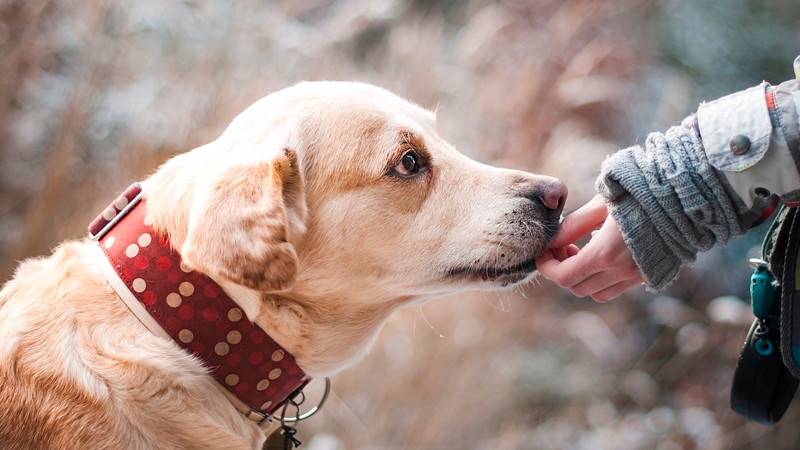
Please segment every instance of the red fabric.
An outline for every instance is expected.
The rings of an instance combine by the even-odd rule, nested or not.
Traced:
[[[768,90],[766,93],[766,100],[768,108],[768,109],[775,110],[776,108],[775,104],[774,95],[772,91]]]
[[[134,183],[113,202],[90,224],[88,228],[91,236],[95,237],[126,208],[128,208],[137,198],[141,191],[141,187],[139,183]]]
[[[234,301],[228,297],[214,281],[200,273],[182,269],[180,255],[171,249],[167,239],[157,237],[152,227],[145,223],[146,204],[143,200],[136,205],[100,239],[100,244],[118,274],[138,300],[178,345],[201,359],[217,381],[254,410],[267,414],[279,408],[293,392],[307,383],[308,379],[291,355],[283,349],[255,324],[249,321]],[[130,196],[130,188],[122,197]]]

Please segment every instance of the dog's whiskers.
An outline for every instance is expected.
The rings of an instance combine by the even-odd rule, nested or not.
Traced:
[[[424,313],[423,307],[421,304],[418,308],[418,310],[420,314],[425,322],[434,333],[436,333],[439,338],[444,338],[445,336],[436,328],[435,328],[427,318]],[[416,320],[416,315],[415,318]]]
[[[498,292],[493,292],[494,296],[499,300],[499,306],[492,301],[488,296],[488,292],[484,292],[484,300],[488,304],[494,309],[503,312],[508,312],[503,301],[502,297],[500,296],[501,292],[497,291]]]
[[[526,292],[521,285],[518,285],[514,287],[514,290],[522,297],[527,300],[529,300]]]

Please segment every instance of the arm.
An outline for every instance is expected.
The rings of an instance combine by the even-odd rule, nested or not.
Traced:
[[[800,177],[796,171],[798,132],[798,84],[793,80],[773,89],[765,84],[701,106],[699,112],[663,134],[656,133],[649,136],[644,148],[634,147],[617,152],[604,162],[597,186],[609,214],[603,217],[600,199],[596,198],[565,220],[554,247],[567,245],[579,237],[579,232],[603,225],[583,249],[568,245],[569,251],[559,250],[546,253],[536,262],[541,274],[581,296],[590,295],[598,301],[609,300],[631,286],[644,281],[650,290],[661,290],[675,278],[681,266],[692,263],[697,253],[741,234],[764,218],[777,201],[777,192],[784,201],[800,200]],[[731,151],[730,138],[737,134],[747,135],[750,142],[747,152]],[[638,270],[631,274],[628,267],[633,263]],[[584,209],[595,211],[589,215]]]

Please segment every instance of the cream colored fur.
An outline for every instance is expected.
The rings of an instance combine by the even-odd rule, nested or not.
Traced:
[[[390,314],[399,308],[463,289],[504,287],[527,280],[534,270],[532,259],[543,250],[556,231],[564,187],[551,178],[481,165],[460,154],[437,134],[434,115],[381,89],[359,83],[303,83],[264,98],[239,115],[218,140],[169,160],[143,183],[149,216],[157,231],[167,235],[186,263],[214,278],[248,315],[294,356],[305,372],[316,377],[334,374],[361,358]],[[94,242],[84,240],[63,243],[52,256],[24,261],[0,293],[0,448],[259,448],[264,433],[235,410],[199,363],[173,343],[149,333],[113,292],[97,267],[102,255]],[[411,151],[422,169],[408,174],[402,158]]]

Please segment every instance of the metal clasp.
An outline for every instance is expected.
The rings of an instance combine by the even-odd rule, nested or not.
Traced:
[[[300,409],[300,405],[304,403],[306,399],[305,394],[303,391],[304,387],[299,389],[290,395],[288,399],[283,406],[280,417],[281,426],[286,426],[287,423],[295,423],[309,418],[318,412],[322,408],[329,396],[331,389],[331,384],[330,380],[327,376],[325,379],[325,387],[323,395],[318,404],[305,413],[301,413]],[[259,426],[262,426],[266,423],[272,421],[274,414],[268,414],[259,422]],[[296,408],[297,412],[295,416],[286,416],[289,404],[291,404]],[[299,394],[302,398],[299,402],[293,401]],[[254,410],[250,412],[256,413]]]

